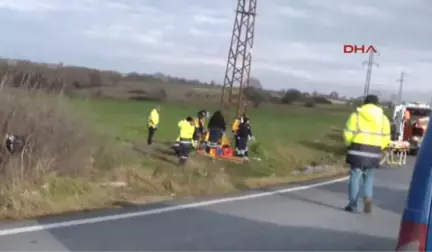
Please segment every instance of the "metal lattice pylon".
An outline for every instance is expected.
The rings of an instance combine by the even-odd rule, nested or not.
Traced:
[[[246,110],[247,102],[245,101],[243,92],[244,88],[248,86],[250,76],[253,44],[257,0],[238,0],[238,2],[234,24],[226,69],[222,91],[220,105],[221,110],[230,115],[231,107],[236,106],[236,116],[240,115],[240,110],[242,109]]]

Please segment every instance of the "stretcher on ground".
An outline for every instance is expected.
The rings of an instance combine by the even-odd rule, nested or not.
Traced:
[[[212,148],[208,154],[205,150],[205,144],[202,144],[205,143],[208,139],[208,134],[200,145],[199,143],[196,153],[200,155],[220,159],[236,162],[242,162],[245,160],[244,158],[235,156],[235,152],[228,137],[225,134],[222,138],[217,148]]]
[[[410,143],[407,141],[401,141],[397,140],[395,141],[391,141],[389,145],[385,150],[383,159],[381,161],[381,165],[398,166],[402,167],[406,164],[407,156],[407,155],[410,150]]]

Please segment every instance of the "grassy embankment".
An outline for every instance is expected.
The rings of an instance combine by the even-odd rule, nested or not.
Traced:
[[[251,159],[250,164],[236,164],[222,161],[212,162],[207,158],[193,155],[186,171],[180,171],[174,166],[178,159],[171,154],[169,146],[178,134],[177,122],[188,115],[194,115],[200,108],[184,104],[162,104],[160,128],[156,135],[157,144],[150,148],[145,145],[146,129],[146,121],[149,112],[155,104],[146,102],[114,100],[89,100],[73,99],[73,104],[78,114],[90,123],[94,138],[104,148],[99,148],[93,159],[92,166],[83,175],[61,176],[57,173],[47,173],[39,179],[30,183],[22,183],[2,190],[2,196],[5,202],[0,213],[5,218],[18,218],[90,208],[124,205],[121,202],[133,202],[138,203],[168,199],[176,197],[186,197],[211,194],[221,194],[243,189],[271,184],[282,183],[339,173],[343,164],[343,150],[340,130],[350,110],[349,108],[334,106],[307,108],[299,106],[276,106],[251,110],[250,115],[256,142],[250,145],[250,157],[259,157],[261,161]],[[305,175],[294,175],[292,171],[301,169],[308,165],[321,165],[331,165],[320,173]]]

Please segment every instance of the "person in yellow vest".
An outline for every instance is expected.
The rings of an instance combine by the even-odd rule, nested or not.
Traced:
[[[373,187],[375,171],[379,167],[383,150],[388,146],[391,140],[390,135],[391,126],[388,118],[384,113],[383,109],[378,106],[379,102],[377,95],[368,95],[365,99],[364,105],[357,109],[357,111],[351,114],[348,120],[343,134],[347,151],[347,163],[351,166],[349,184],[349,202],[344,211],[353,212],[357,211],[359,198],[360,180],[364,179],[364,212],[370,213],[372,208]]]
[[[207,115],[207,111],[206,110],[202,110],[197,113],[197,117],[194,120],[194,124],[196,129],[195,132],[194,136],[195,146],[197,148],[199,147],[201,142],[204,141],[205,135],[206,134],[205,121]]]
[[[158,127],[159,123],[160,106],[157,106],[151,111],[148,120],[148,131],[147,144],[150,145],[153,143],[153,138],[156,131]]]
[[[245,114],[244,114],[241,116],[237,117],[234,121],[232,125],[232,131],[235,144],[235,149],[236,155],[238,152],[238,141],[237,132],[239,128],[240,122],[243,116],[245,116]]]
[[[184,167],[189,157],[190,152],[194,146],[193,135],[194,137],[195,128],[194,121],[192,117],[188,116],[185,120],[181,120],[178,124],[179,130],[179,139],[178,144],[179,142],[178,150],[178,154],[180,159],[178,165],[180,167]]]

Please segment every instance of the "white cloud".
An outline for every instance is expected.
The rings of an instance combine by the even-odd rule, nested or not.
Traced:
[[[114,25],[110,25],[107,29],[101,28],[93,28],[86,31],[85,30],[85,34],[92,38],[103,39],[108,39],[112,40],[123,41],[131,43],[138,43],[157,46],[159,47],[164,46],[171,46],[173,43],[168,43],[162,40],[164,35],[163,31],[157,30],[150,30],[143,32],[138,31],[131,27],[126,26]]]
[[[214,32],[210,31],[207,29],[200,29],[192,27],[192,28],[189,29],[189,33],[195,36],[200,37],[229,37],[231,34],[227,32]]]
[[[67,57],[77,58],[85,65],[89,62],[97,62],[99,55],[105,55],[100,61],[105,65],[106,58],[112,60],[112,69],[141,66],[144,72],[154,63],[161,67],[160,72],[177,68],[211,79],[222,81],[234,18],[235,1],[161,0],[156,1],[134,0],[0,0],[0,28],[4,35],[0,41],[0,52],[8,53],[13,50],[1,50],[14,45],[13,49],[21,55],[34,55],[33,47],[50,52],[53,39],[64,38],[62,43],[57,43],[55,50],[64,54],[48,53],[43,58],[50,58],[54,61],[67,61]],[[392,89],[401,70],[407,71],[407,87],[416,85],[417,89],[432,89],[428,84],[431,78],[432,60],[431,30],[428,24],[432,22],[431,3],[425,0],[393,0],[391,5],[384,1],[368,0],[305,0],[299,1],[274,0],[259,2],[252,67],[252,74],[258,76],[266,87],[283,87],[292,80],[303,80],[325,89],[333,84],[361,88],[364,82],[366,69],[361,63],[367,59],[367,55],[343,55],[343,44],[373,44],[382,54],[375,59],[381,66],[373,69],[372,83],[379,83]],[[93,56],[83,53],[97,51]],[[35,31],[44,31],[43,35]],[[33,46],[26,46],[26,41]],[[74,55],[69,51],[74,48]],[[118,60],[126,58],[125,62]]]
[[[265,62],[259,62],[255,63],[252,64],[252,69],[261,70],[270,70],[268,71],[280,73],[284,75],[288,75],[309,80],[313,80],[315,79],[312,73],[308,71],[299,69],[295,69],[294,67],[287,66],[276,64],[269,63]]]
[[[0,8],[5,8],[17,11],[24,12],[44,12],[67,11],[89,11],[93,10],[92,6],[95,0],[80,0],[79,2],[71,1],[46,0],[40,1],[42,0],[0,0]]]
[[[226,18],[216,17],[210,15],[198,14],[197,14],[193,16],[193,18],[194,22],[202,24],[218,24],[230,22]]]
[[[288,5],[277,9],[276,12],[278,14],[292,18],[305,18],[309,17],[310,13],[307,12],[307,11],[296,9]]]

